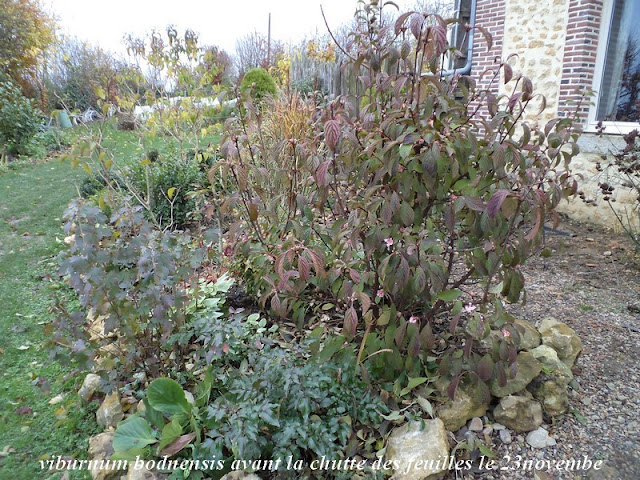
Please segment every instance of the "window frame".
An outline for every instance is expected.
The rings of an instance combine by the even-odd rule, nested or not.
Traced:
[[[598,131],[598,125],[599,121],[596,119],[598,103],[600,96],[599,92],[603,78],[604,65],[605,65],[611,27],[613,20],[613,11],[615,0],[605,0],[603,4],[597,50],[592,89],[595,93],[592,103],[589,109],[586,126],[584,131],[592,133]],[[602,121],[602,126],[605,127],[604,134],[621,135],[626,134],[636,129],[640,129],[640,122]]]

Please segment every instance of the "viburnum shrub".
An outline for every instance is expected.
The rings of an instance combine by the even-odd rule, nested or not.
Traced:
[[[108,217],[99,207],[78,199],[72,203],[65,214],[65,233],[74,235],[70,248],[62,253],[59,262],[61,275],[68,276],[68,282],[78,296],[82,309],[78,310],[59,301],[56,307],[57,319],[51,331],[54,354],[64,356],[69,355],[83,366],[102,372],[114,382],[137,367],[155,375],[169,371],[173,365],[170,354],[178,365],[182,358],[182,350],[168,341],[184,322],[189,301],[188,290],[190,280],[195,270],[204,263],[204,253],[185,232],[159,231],[144,216],[142,207],[123,207]]]
[[[276,314],[304,324],[314,304],[343,312],[342,326],[344,338],[361,340],[361,354],[381,348],[380,360],[399,367],[386,369],[391,376],[422,354],[437,351],[450,360],[440,362],[456,385],[466,372],[484,381],[496,376],[502,384],[517,352],[517,331],[507,323],[501,301],[518,302],[524,286],[521,264],[537,250],[545,217],[554,210],[564,196],[576,191],[576,182],[568,170],[578,133],[569,119],[554,119],[542,127],[523,121],[524,114],[540,103],[529,78],[514,74],[508,63],[497,64],[494,71],[485,72],[493,86],[504,80],[506,94],[498,96],[460,75],[445,76],[442,58],[455,50],[447,44],[447,28],[456,21],[417,12],[402,13],[393,25],[383,25],[377,2],[363,3],[348,45],[340,47],[345,62],[344,73],[357,77],[355,90],[316,107],[310,129],[274,145],[263,140],[263,113],[247,98],[238,117],[227,122],[221,150],[223,164],[237,184],[237,192],[226,201],[225,208],[235,208],[242,218],[230,232],[228,255],[235,251],[234,266],[263,305]],[[288,188],[274,196],[252,183],[251,178],[276,176]],[[501,339],[483,358],[475,347],[495,329]],[[291,168],[272,167],[284,153]],[[372,349],[368,337],[373,335],[381,340]]]

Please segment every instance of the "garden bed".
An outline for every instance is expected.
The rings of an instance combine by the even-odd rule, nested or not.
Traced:
[[[492,434],[497,463],[509,471],[467,473],[465,478],[507,479],[532,478],[533,469],[518,468],[517,462],[548,460],[553,464],[561,460],[582,460],[585,455],[593,461],[604,460],[604,469],[582,477],[592,479],[634,479],[640,471],[640,427],[636,413],[640,410],[640,375],[637,368],[640,361],[640,312],[638,302],[640,298],[639,258],[628,238],[608,230],[564,219],[558,229],[563,233],[547,232],[547,244],[554,251],[549,258],[533,257],[525,268],[527,303],[510,309],[514,315],[535,324],[550,315],[572,327],[583,341],[583,351],[572,371],[578,384],[576,390],[570,390],[570,413],[557,417],[549,427],[549,433],[558,445],[538,450],[526,444],[524,435],[513,436],[513,442],[507,445],[500,442],[497,431]],[[573,479],[580,473],[555,472],[551,478],[558,480]]]

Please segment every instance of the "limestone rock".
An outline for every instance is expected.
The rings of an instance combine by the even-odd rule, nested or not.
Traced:
[[[505,386],[501,387],[496,379],[492,380],[490,384],[490,389],[493,396],[501,398],[518,392],[524,389],[534,378],[540,374],[542,367],[541,363],[536,360],[530,352],[519,352],[516,360],[518,367],[517,373],[514,379],[508,378]]]
[[[78,394],[85,403],[87,403],[98,388],[100,384],[101,378],[97,374],[89,373],[85,378],[81,387],[78,392]]]
[[[541,344],[541,338],[540,334],[533,325],[526,321],[521,319],[514,319],[513,323],[516,329],[520,335],[520,350],[529,350],[538,346]]]
[[[542,338],[543,344],[551,347],[557,352],[559,359],[571,368],[582,349],[582,342],[573,329],[563,323],[559,322],[555,319],[550,317],[543,320],[539,328]]]
[[[97,423],[107,429],[116,427],[117,423],[124,418],[123,410],[120,402],[120,398],[117,390],[106,397],[96,413],[96,417]]]
[[[506,429],[504,429],[499,431],[499,437],[503,444],[510,444],[512,441],[512,437],[510,431]]]
[[[542,409],[539,403],[526,397],[510,395],[502,399],[499,404],[494,410],[494,419],[509,428],[517,432],[528,432],[536,429],[543,423]]]
[[[88,452],[90,460],[108,460],[114,452],[112,444],[114,434],[111,432],[105,432],[89,438],[89,447]],[[119,479],[123,472],[122,470],[118,469],[118,465],[112,463],[108,464],[109,468],[100,468],[101,464],[98,462],[90,471],[93,480],[114,480]]]
[[[474,417],[479,417],[485,414],[488,408],[488,403],[483,403],[481,392],[476,384],[461,383],[457,390],[453,401],[445,394],[446,388],[441,389],[446,399],[443,404],[438,407],[436,411],[436,416],[443,421],[446,429],[450,431],[456,431],[462,427],[470,419]]]
[[[567,411],[569,405],[568,392],[568,385],[573,379],[573,375],[569,367],[563,362],[559,358],[556,351],[547,345],[542,345],[530,351],[531,354],[543,364],[543,372],[526,388],[532,393],[535,398],[541,402],[548,415],[555,416],[561,414]]]
[[[409,423],[395,429],[389,438],[386,453],[386,459],[393,462],[398,462],[400,467],[393,477],[396,480],[421,480],[435,478],[448,471],[449,442],[444,424],[440,419],[424,420],[424,430],[421,430],[421,422],[415,422]]]
[[[548,345],[541,345],[529,351],[543,366],[543,371],[545,371],[556,378],[561,383],[568,385],[573,379],[573,375],[570,368],[562,361],[560,360],[556,351]]]
[[[252,473],[246,473],[242,471],[233,471],[223,476],[220,480],[262,480],[258,476]]]
[[[469,427],[469,431],[478,432],[482,431],[483,429],[483,424],[482,420],[478,417],[474,417],[469,424],[468,429]]]
[[[547,375],[540,375],[527,387],[532,393],[534,397],[541,402],[546,413],[551,416],[556,416],[567,411],[569,406],[568,392],[566,383],[556,380],[553,376]]]
[[[526,442],[530,445],[535,448],[544,448],[548,446],[552,446],[556,445],[555,439],[549,437],[547,430],[541,427],[529,433],[526,438]]]

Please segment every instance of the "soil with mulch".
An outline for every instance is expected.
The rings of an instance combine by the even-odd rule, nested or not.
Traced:
[[[538,326],[544,317],[552,316],[572,327],[583,341],[583,350],[574,367],[575,384],[570,393],[570,411],[563,416],[548,420],[546,427],[557,445],[541,449],[532,448],[525,441],[526,434],[512,433],[512,443],[503,444],[496,431],[491,435],[497,468],[491,471],[451,472],[446,478],[573,480],[621,480],[640,479],[640,301],[640,257],[630,239],[603,228],[589,226],[564,219],[556,232],[547,231],[546,244],[553,252],[549,258],[533,257],[523,269],[526,278],[527,304],[512,308],[512,313]],[[591,462],[602,461],[600,469],[569,471],[556,469],[559,461],[584,461],[585,455]],[[491,418],[484,418],[489,426]]]

